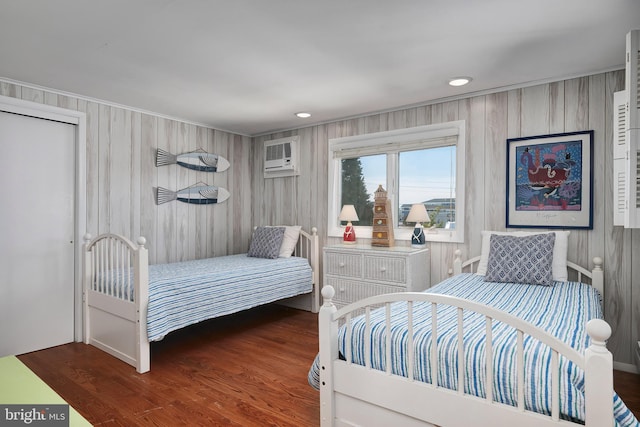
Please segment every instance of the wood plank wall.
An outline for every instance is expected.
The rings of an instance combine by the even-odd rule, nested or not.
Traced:
[[[122,234],[134,240],[141,235],[146,238],[151,264],[163,263],[246,252],[252,228],[251,206],[251,138],[126,109],[0,81],[0,95],[86,112],[87,122],[86,196],[87,208],[87,231],[93,235],[109,232]],[[173,153],[183,153],[201,148],[208,152],[223,155],[232,165],[227,171],[219,173],[196,172],[174,165],[155,167],[155,152],[158,147]],[[230,199],[218,205],[197,206],[174,201],[158,206],[155,202],[155,187],[160,186],[173,190],[184,188],[199,182],[223,187],[231,191]]]
[[[339,242],[339,238],[327,238],[327,176],[328,139],[464,119],[467,127],[466,235],[464,244],[431,243],[431,282],[436,283],[447,277],[455,249],[461,248],[465,257],[480,253],[480,229],[504,230],[506,138],[591,129],[595,130],[594,153],[594,229],[590,231],[572,231],[570,238],[569,260],[591,266],[592,256],[603,256],[605,269],[605,316],[615,332],[608,345],[618,363],[632,364],[635,343],[640,335],[640,232],[612,226],[613,183],[612,178],[612,93],[625,87],[622,70],[596,75],[378,114],[251,138],[94,102],[0,81],[0,95],[8,96],[85,112],[87,116],[87,231],[94,235],[105,232],[121,233],[134,238],[140,235],[147,237],[151,264],[242,252],[246,250],[253,225],[298,224],[307,229],[317,226],[322,244]],[[294,178],[262,178],[262,141],[291,135],[301,135],[301,175]],[[193,172],[175,166],[155,167],[155,151],[158,147],[177,153],[201,148],[228,158],[232,167],[224,173],[209,174]],[[156,207],[153,189],[159,185],[174,190],[184,188],[199,181],[228,188],[232,197],[223,204],[210,206],[190,206],[175,201]]]
[[[256,137],[253,155],[253,217],[265,224],[300,224],[306,228],[318,226],[322,244],[338,243],[341,239],[327,237],[327,201],[328,139],[464,119],[466,122],[467,147],[466,200],[466,234],[464,244],[431,243],[431,283],[435,284],[447,277],[455,249],[461,248],[464,256],[478,255],[480,251],[481,239],[479,231],[483,229],[505,230],[505,170],[507,138],[594,129],[595,133],[594,150],[594,230],[573,230],[569,240],[569,260],[592,267],[592,258],[597,255],[604,259],[606,287],[605,292],[605,317],[615,331],[608,345],[616,361],[633,367],[635,343],[640,337],[640,232],[612,226],[613,187],[612,174],[612,93],[624,88],[624,71],[611,72],[436,104],[410,108]],[[264,141],[296,134],[300,136],[302,174],[298,177],[264,179],[262,175],[262,145]],[[395,242],[400,246],[409,242]]]

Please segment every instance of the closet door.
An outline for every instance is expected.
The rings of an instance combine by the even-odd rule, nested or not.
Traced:
[[[71,342],[74,338],[74,220],[75,130],[74,125],[8,113],[0,111],[0,235],[0,356],[23,353]]]

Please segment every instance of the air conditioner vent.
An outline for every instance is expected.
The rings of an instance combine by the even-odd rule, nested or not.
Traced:
[[[617,174],[618,180],[617,179],[618,189],[616,195],[617,199],[616,208],[617,206],[617,211],[623,213],[625,208],[626,201],[625,196],[625,173],[621,172]]]
[[[617,125],[616,130],[617,134],[616,143],[619,145],[625,145],[626,141],[626,106],[624,102],[617,105]]]
[[[636,152],[636,183],[635,187],[636,203],[636,208],[640,208],[640,150]]]
[[[287,151],[290,153],[290,147],[290,143],[285,143],[273,145],[269,145],[265,147],[266,151],[266,162],[279,161],[285,157],[285,152],[284,148],[285,146],[289,148]]]
[[[299,175],[299,136],[283,138],[264,142],[264,178],[271,178]]]
[[[640,129],[640,30],[633,30],[628,33],[626,39],[626,54],[625,75],[626,91],[628,92],[627,99],[627,108],[626,127],[627,131],[631,129]]]
[[[613,159],[613,166],[614,172],[613,176],[614,180],[614,195],[615,199],[614,203],[613,222],[614,226],[625,226],[625,214],[627,205],[626,182],[627,173],[626,172],[626,159],[624,158]]]
[[[613,124],[614,128],[613,135],[613,159],[625,158],[627,154],[626,138],[627,124],[627,100],[628,96],[626,91],[614,92],[613,101]]]
[[[636,100],[635,104],[637,109],[640,111],[640,50],[636,52],[636,63],[635,72],[636,90],[635,92]]]

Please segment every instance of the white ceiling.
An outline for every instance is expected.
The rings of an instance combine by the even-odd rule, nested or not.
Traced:
[[[624,68],[625,34],[631,29],[640,28],[640,0],[394,0],[108,0],[0,0],[0,77],[134,108],[242,134],[257,135],[443,99],[498,89]],[[462,75],[474,77],[472,83],[460,89],[447,86],[448,78]],[[298,119],[293,115],[299,111],[312,112],[312,118]]]

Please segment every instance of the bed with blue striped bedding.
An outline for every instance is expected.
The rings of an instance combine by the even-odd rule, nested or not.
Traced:
[[[149,265],[149,296],[147,320],[148,341],[159,341],[170,332],[209,319],[234,313],[264,304],[310,292],[312,291],[312,270],[306,258],[297,257],[269,259],[249,257],[245,254],[234,255],[175,263]]]
[[[585,329],[587,321],[594,318],[602,318],[601,298],[598,292],[590,286],[575,282],[554,282],[552,286],[546,286],[485,282],[483,276],[464,273],[446,280],[426,292],[444,294],[478,302],[515,315],[550,333],[582,353],[590,343]],[[516,338],[516,331],[502,322],[493,321],[493,379],[494,400],[511,405],[517,405]],[[547,414],[551,414],[551,395],[536,391],[549,389],[546,384],[550,383],[551,351],[535,339],[525,336],[525,408]],[[485,316],[465,311],[464,320],[465,393],[482,397],[486,397],[485,356]],[[438,370],[437,385],[454,390],[458,388],[457,369],[457,313],[454,307],[439,306],[437,321]],[[432,383],[430,365],[431,339],[431,304],[415,302],[413,307],[415,364],[413,375],[416,380]],[[564,419],[584,420],[584,372],[560,356],[560,375],[561,413]],[[403,355],[407,350],[407,303],[401,302],[391,304],[391,370],[393,374],[407,377],[407,361]],[[339,348],[341,355],[350,353],[354,363],[365,365],[366,352],[364,335],[366,330],[364,316],[352,319],[351,342],[347,343],[347,334],[344,326],[339,329]],[[371,310],[372,334],[370,364],[373,369],[385,370],[387,365],[385,315],[385,310]],[[614,398],[614,413],[617,426],[640,426],[637,420],[616,394]],[[319,363],[317,356],[309,373],[309,383],[318,389]]]

